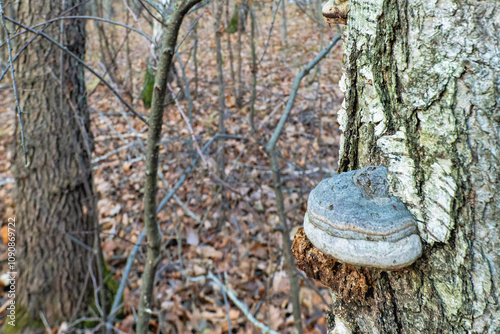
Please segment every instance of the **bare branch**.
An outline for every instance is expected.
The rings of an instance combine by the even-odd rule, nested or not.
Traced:
[[[163,21],[163,20],[158,19],[149,9],[147,6],[146,7],[142,1],[143,0],[138,0],[139,2],[145,10],[149,13],[152,18],[158,22],[167,29],[169,29],[168,28]],[[164,11],[154,6],[153,7],[163,16],[161,17],[165,17],[164,12]]]
[[[164,18],[169,14],[159,5],[154,2],[155,1],[149,0],[143,0],[146,2],[151,6]],[[142,1],[140,1],[141,3],[142,5]]]
[[[160,249],[162,236],[158,224],[156,194],[157,196],[157,175],[159,159],[159,145],[162,129],[162,120],[167,92],[168,73],[170,69],[175,51],[179,30],[184,17],[189,10],[202,0],[184,0],[174,4],[172,11],[167,18],[170,24],[164,35],[158,66],[155,78],[152,101],[152,107],[150,113],[147,145],[144,199],[144,221],[148,244],[139,304],[139,317],[136,330],[138,334],[147,334],[151,310],[153,290],[156,270],[161,257]]]
[[[293,311],[293,315],[295,324],[295,328],[298,333],[302,333],[301,306],[299,296],[299,286],[294,263],[293,257],[291,253],[290,229],[284,208],[284,198],[281,184],[278,158],[275,147],[287,119],[292,110],[296,95],[301,81],[319,61],[327,55],[333,47],[340,39],[340,34],[332,39],[329,45],[318,54],[312,61],[308,63],[306,67],[301,70],[294,81],[287,104],[278,124],[266,146],[266,150],[269,155],[273,177],[273,185],[276,198],[276,205],[280,221],[283,227],[283,252],[287,266],[287,274],[290,281],[292,297]]]
[[[63,20],[68,19],[86,19],[100,21],[119,26],[123,27],[135,32],[144,37],[151,43],[156,45],[156,44],[152,38],[145,33],[128,25],[118,22],[98,17],[88,16],[61,16],[36,25],[31,27],[32,28],[34,29],[42,25],[54,22],[55,21]]]
[[[279,334],[275,331],[266,326],[255,318],[251,313],[247,306],[236,297],[235,293],[224,285],[213,273],[209,271],[206,277],[215,282],[220,288],[243,313],[252,324],[260,329],[264,333]]]
[[[5,21],[6,16],[3,9],[4,3],[3,5],[3,0],[0,0],[0,13],[2,25],[6,33],[6,37],[8,48],[9,59],[9,63],[14,91],[16,101],[16,105],[18,120],[20,125],[22,145],[24,154],[25,161],[25,165],[28,166],[28,161],[26,145],[24,132],[24,128],[22,120],[22,116],[21,116],[23,112],[20,105],[19,96],[17,85],[15,78],[15,70],[13,65],[12,50],[11,42],[10,37],[10,32],[7,27]]]
[[[276,8],[276,9],[273,15],[273,19],[271,25],[268,35],[268,38],[262,55],[261,58],[258,63],[260,64],[262,61],[264,57],[270,42],[271,35],[275,21],[278,10],[282,0],[280,0],[277,5]]]
[[[272,135],[271,139],[269,141],[266,146],[266,150],[269,151],[275,150],[274,149],[283,129],[285,123],[293,107],[296,95],[302,79],[316,66],[318,62],[324,58],[337,43],[340,40],[341,36],[337,34],[331,41],[313,60],[308,63],[306,67],[301,70],[297,76],[294,81],[286,107],[284,112],[280,119],[280,120]]]
[[[109,315],[108,319],[108,323],[113,324],[115,316],[119,308],[123,293],[125,289],[128,277],[130,273],[134,260],[141,245],[142,241],[146,235],[146,230],[144,227],[139,235],[137,240],[134,246],[127,259],[127,262],[124,270],[122,273],[122,277],[114,299]]]
[[[176,53],[180,47],[186,39],[190,34],[191,32],[196,26],[199,20],[206,10],[206,8],[205,8],[194,21],[191,26],[186,33],[183,39],[177,44],[176,49]],[[201,8],[201,7],[202,6],[198,7]]]
[[[190,121],[183,111],[183,110],[173,91],[173,90],[169,83],[167,83],[167,86],[169,90],[172,95],[179,112],[186,123],[187,127],[192,139],[197,152],[204,163],[208,168],[208,163],[205,157],[202,152],[200,147],[197,141],[195,136],[194,131],[190,123]]]
[[[6,20],[7,20],[35,34],[43,37],[59,48],[66,52],[78,62],[84,66],[88,70],[103,82],[123,104],[127,106],[128,109],[142,121],[147,124],[149,123],[144,117],[144,116],[137,112],[114,88],[100,75],[91,67],[82,60],[76,55],[67,49],[67,48],[56,41],[42,31],[38,31],[31,28],[7,16],[4,16]]]

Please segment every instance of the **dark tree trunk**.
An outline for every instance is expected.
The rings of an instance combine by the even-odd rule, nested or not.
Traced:
[[[16,71],[20,92],[21,107],[25,112],[23,118],[28,154],[28,163],[25,167],[24,157],[19,144],[19,129],[16,135],[16,153],[13,166],[16,182],[15,196],[17,221],[17,236],[18,286],[16,302],[19,311],[25,314],[32,322],[43,314],[51,326],[57,320],[70,318],[86,307],[89,295],[86,291],[93,285],[89,275],[89,268],[93,257],[92,250],[97,229],[96,201],[94,196],[91,157],[92,146],[83,67],[69,56],[53,46],[50,42],[41,38],[20,55]],[[17,14],[20,22],[30,26],[55,17],[83,1],[77,0],[20,2]],[[85,52],[85,26],[83,20],[65,20],[61,31],[60,23],[53,23],[43,31],[66,46],[72,52],[84,59]],[[80,5],[71,11],[71,15],[85,15],[85,5]],[[20,47],[33,36],[26,33],[18,42]],[[26,332],[37,331],[26,327]],[[94,269],[93,275],[98,276]]]

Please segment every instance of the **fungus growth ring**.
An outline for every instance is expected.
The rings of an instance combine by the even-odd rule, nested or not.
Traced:
[[[388,194],[387,168],[383,167],[369,166],[359,170],[351,171],[336,175],[321,182],[310,194],[308,201],[308,207],[304,220],[304,229],[307,236],[315,247],[343,262],[354,265],[393,270],[411,265],[422,254],[422,246],[415,221],[403,202]]]

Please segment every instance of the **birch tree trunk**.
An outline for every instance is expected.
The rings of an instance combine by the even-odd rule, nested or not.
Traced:
[[[336,328],[331,332],[382,333],[500,333],[500,327],[500,108],[500,60],[499,56],[500,4],[493,0],[480,1],[444,0],[438,2],[421,0],[350,0],[350,12],[343,38],[345,54],[345,70],[342,81],[346,99],[338,117],[342,132],[339,173],[372,165],[384,165],[389,169],[392,194],[404,202],[417,220],[425,254],[409,269],[395,272],[371,271],[373,282],[364,300],[350,302],[339,299],[334,312]]]

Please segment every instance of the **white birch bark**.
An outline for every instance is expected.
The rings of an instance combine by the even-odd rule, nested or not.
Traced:
[[[337,332],[386,333],[428,333],[445,332],[500,333],[500,34],[500,2],[493,0],[480,1],[448,0],[349,0],[351,9],[344,34],[345,70],[342,81],[345,97],[344,107],[338,112],[342,132],[339,172],[375,165],[385,165],[391,174],[392,193],[406,203],[418,222],[420,235],[424,243],[424,255],[409,271],[381,273],[373,298],[367,300],[367,305],[345,304],[342,312],[336,311]]]

